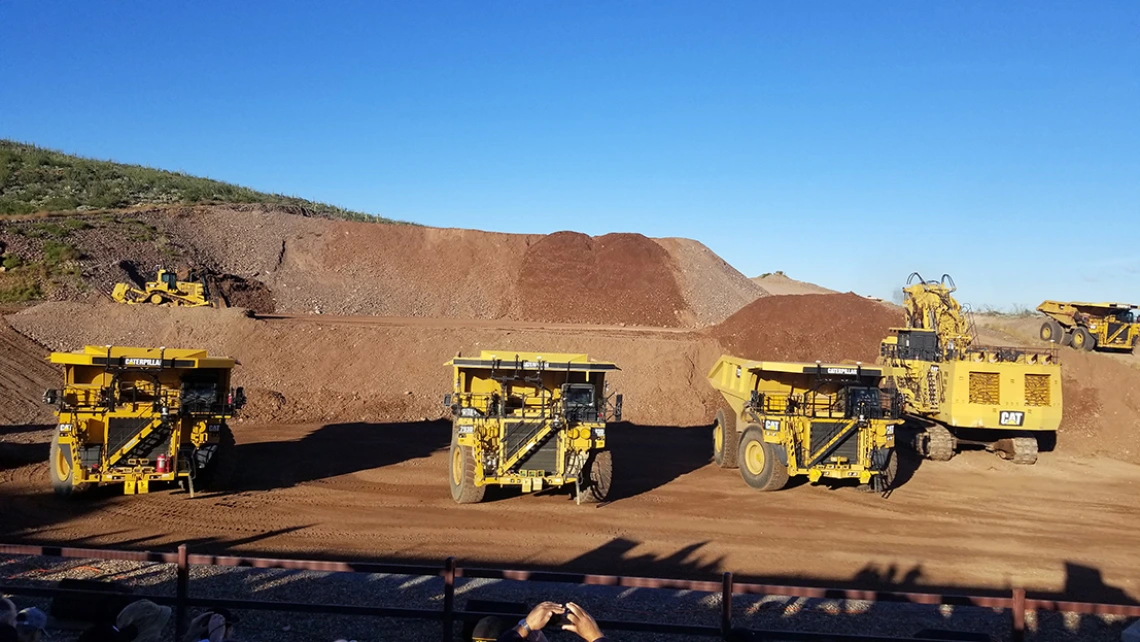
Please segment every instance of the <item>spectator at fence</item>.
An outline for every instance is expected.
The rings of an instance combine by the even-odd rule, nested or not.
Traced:
[[[0,598],[0,625],[5,625],[9,627],[15,627],[18,610],[14,603],[10,600],[6,598]]]
[[[199,615],[190,622],[187,632],[182,638],[182,642],[224,642],[233,639],[233,630],[239,619],[226,608],[215,608]]]
[[[545,640],[541,631],[555,615],[563,615],[567,624],[561,624],[562,630],[573,632],[587,642],[602,642],[606,640],[595,620],[580,606],[574,603],[567,603],[565,606],[551,602],[543,602],[537,606],[519,623],[499,637],[499,642],[508,642],[516,640]]]
[[[171,615],[171,608],[166,606],[160,606],[146,599],[133,602],[122,609],[116,620],[116,626],[121,634],[127,631],[128,627],[133,627],[136,631],[135,636],[130,638],[123,637],[122,642],[156,642],[160,637]]]
[[[19,642],[40,642],[45,635],[45,630],[47,623],[47,615],[38,608],[32,607],[21,610],[17,615],[15,626]]]

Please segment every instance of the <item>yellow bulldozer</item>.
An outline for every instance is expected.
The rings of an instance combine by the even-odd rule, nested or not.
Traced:
[[[610,494],[613,472],[612,454],[607,448],[606,422],[621,420],[622,395],[609,396],[606,375],[619,369],[615,364],[590,360],[586,354],[572,354],[501,351],[482,351],[478,357],[456,357],[445,364],[454,369],[454,392],[443,399],[454,419],[450,454],[450,486],[453,499],[462,504],[481,502],[488,486],[515,486],[528,493],[552,487],[573,486],[578,503],[603,502]]]
[[[905,396],[908,420],[904,427],[909,441],[919,453],[933,460],[948,461],[963,446],[980,446],[1020,465],[1037,462],[1040,438],[1053,440],[1062,418],[1061,368],[1056,349],[979,346],[970,315],[952,296],[957,287],[947,274],[937,281],[927,281],[914,272],[903,289],[906,327],[892,329],[881,345],[879,364],[890,368],[888,384]]]
[[[1062,302],[1046,300],[1036,310],[1048,317],[1041,325],[1039,338],[1086,351],[1097,350],[1132,351],[1140,337],[1140,321],[1134,311],[1139,307],[1133,304],[1105,302],[1099,303],[1077,302]]]
[[[54,491],[64,497],[98,484],[123,484],[125,494],[148,493],[151,482],[186,481],[192,495],[196,485],[210,485],[219,478],[220,461],[235,444],[227,421],[246,403],[243,389],[230,390],[230,377],[236,362],[231,358],[212,356],[201,350],[102,346],[88,346],[75,352],[53,352],[48,360],[64,367],[64,388],[44,392],[44,403],[55,406],[58,424],[50,446],[49,473]]]
[[[168,306],[201,307],[214,305],[205,280],[179,281],[175,271],[158,268],[155,280],[146,282],[143,289],[134,288],[131,284],[121,282],[115,285],[111,297],[117,302],[127,304],[148,304]]]
[[[883,493],[891,489],[898,466],[895,445],[895,427],[901,423],[902,399],[880,389],[884,369],[853,364],[796,363],[753,361],[725,355],[716,362],[707,377],[713,388],[721,392],[726,404],[717,412],[713,434],[714,462],[721,468],[738,468],[746,484],[763,492],[783,489],[791,476],[806,476],[812,483],[826,479],[858,481],[864,489]]]

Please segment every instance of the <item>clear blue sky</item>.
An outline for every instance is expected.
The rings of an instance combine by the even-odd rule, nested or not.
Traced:
[[[832,287],[889,297],[910,271],[955,275],[964,302],[1001,305],[1038,303],[1042,299],[1140,299],[1140,2],[559,2],[141,2],[63,2],[0,0],[0,136],[89,156],[175,169],[430,225],[524,232],[627,232],[698,238],[748,276],[775,270]]]

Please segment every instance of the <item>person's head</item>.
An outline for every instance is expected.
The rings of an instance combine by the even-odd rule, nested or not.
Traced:
[[[182,642],[199,642],[203,640],[209,640],[213,642],[232,639],[234,627],[239,619],[227,609],[219,607],[204,612],[194,618],[190,623],[186,634],[182,637]]]
[[[6,598],[0,598],[0,623],[11,627],[15,626],[18,609],[12,601]]]
[[[471,637],[472,642],[494,642],[512,626],[506,619],[495,616],[487,616],[477,622],[472,632]]]
[[[47,624],[47,617],[45,613],[38,608],[32,607],[20,611],[17,615],[15,628],[20,642],[40,642],[44,635],[44,630]]]
[[[134,627],[137,631],[133,637],[125,638],[122,642],[151,642],[159,639],[171,615],[170,607],[158,605],[146,599],[133,602],[125,607],[119,614],[116,620],[116,625],[120,632],[125,632],[130,627]]]

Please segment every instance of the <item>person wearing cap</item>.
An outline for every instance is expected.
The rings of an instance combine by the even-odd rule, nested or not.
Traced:
[[[182,642],[224,642],[232,639],[234,626],[239,620],[227,609],[218,607],[205,612],[197,616],[191,621],[186,634],[182,637]]]
[[[0,642],[18,642],[18,636],[15,625],[17,614],[17,609],[14,603],[5,598],[0,598]]]
[[[0,625],[6,625],[13,628],[15,626],[18,610],[15,604],[10,600],[6,598],[0,598]]]
[[[44,636],[44,630],[47,624],[47,617],[45,613],[38,608],[32,607],[21,610],[17,615],[15,626],[19,642],[40,642]]]
[[[161,606],[149,600],[142,599],[128,604],[118,615],[116,621],[116,628],[122,633],[128,632],[128,627],[133,627],[136,631],[134,637],[121,636],[125,639],[121,642],[154,642],[159,639],[171,615],[171,608],[167,606]]]

